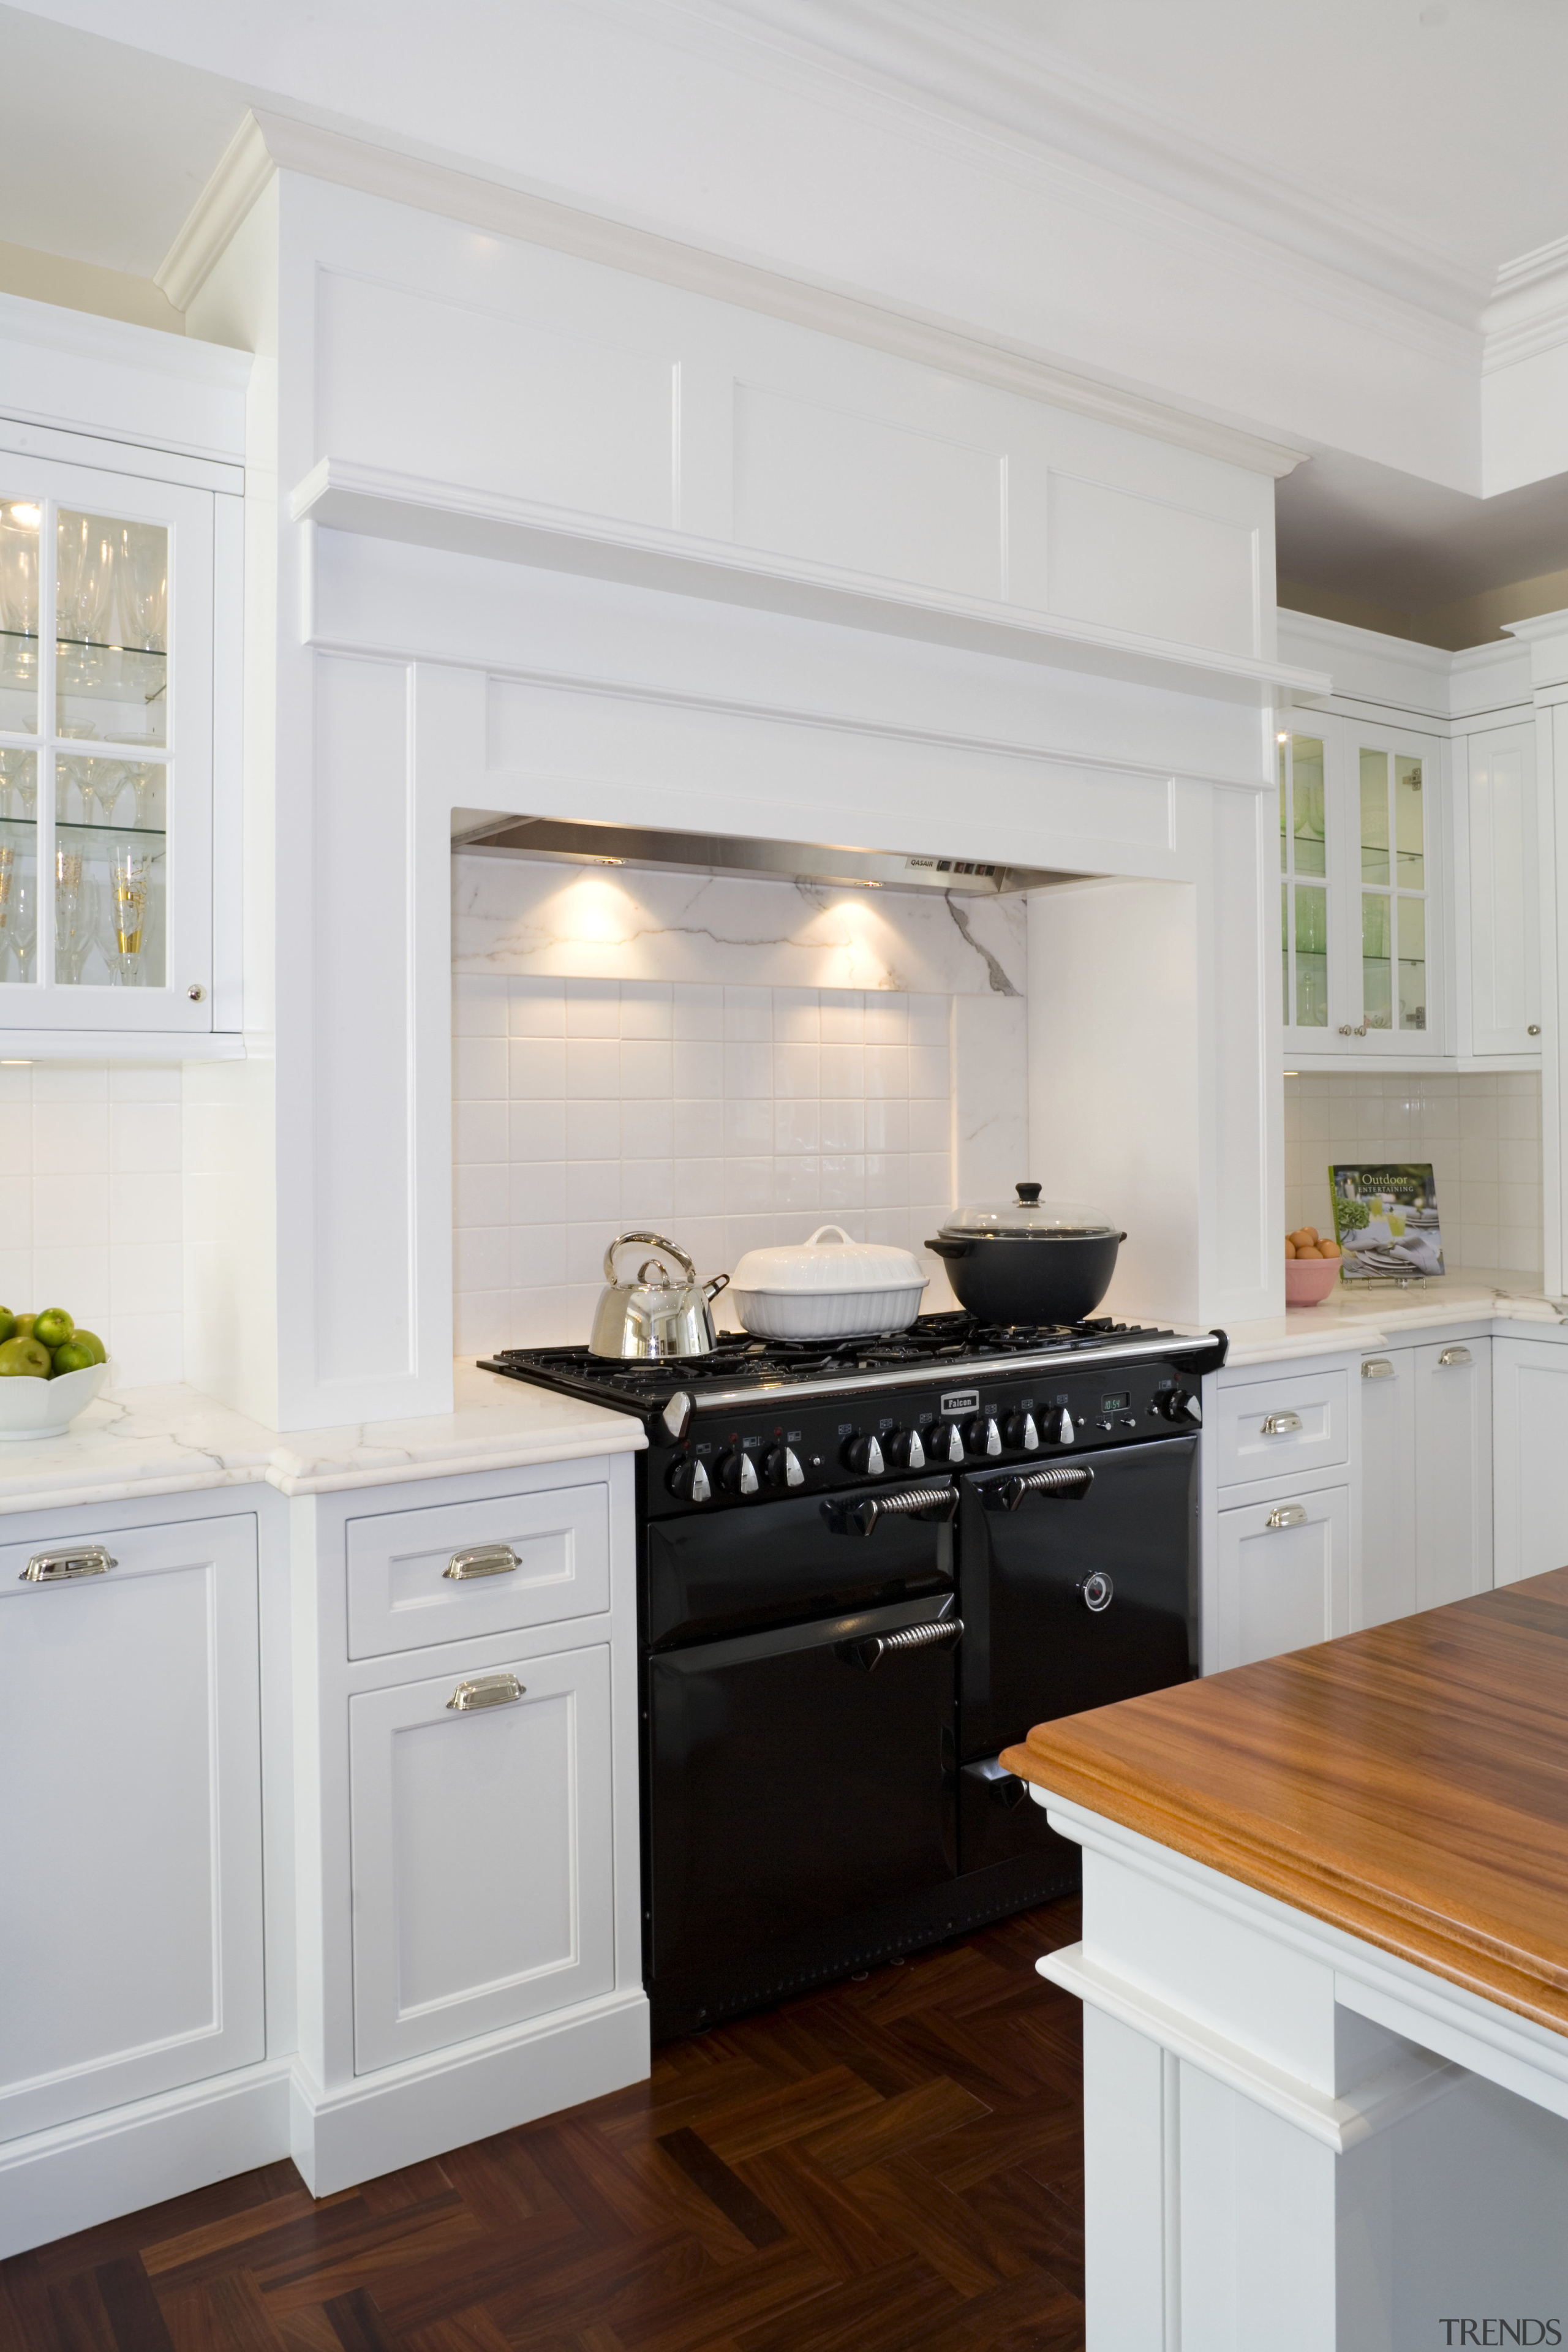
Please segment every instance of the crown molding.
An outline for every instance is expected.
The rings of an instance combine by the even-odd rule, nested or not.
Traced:
[[[154,277],[172,300],[189,303],[275,170],[287,170],[516,240],[543,247],[773,317],[1115,425],[1278,479],[1289,473],[1310,453],[1127,389],[1089,379],[1003,341],[989,341],[949,321],[786,275],[453,167],[268,111],[247,116]]]
[[[1568,240],[1567,236],[1534,249],[1503,265],[1498,273],[1493,296],[1481,317],[1484,334],[1482,369],[1485,373],[1528,360],[1568,341]]]
[[[911,100],[929,114],[983,121],[1037,151],[1069,159],[1155,206],[1176,202],[1276,251],[1310,262],[1452,325],[1471,331],[1491,289],[1485,278],[1451,253],[1413,237],[1387,218],[1337,200],[1307,178],[1282,172],[1265,152],[1198,141],[1179,116],[1131,100],[1109,82],[1041,46],[1012,38],[994,22],[982,26],[968,0],[580,0],[604,17],[777,80],[782,67],[810,93]]]
[[[232,237],[274,173],[275,164],[258,120],[248,112],[235,134],[153,278],[175,309],[186,310]]]

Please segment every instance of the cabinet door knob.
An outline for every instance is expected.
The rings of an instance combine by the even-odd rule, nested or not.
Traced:
[[[449,1711],[463,1712],[514,1703],[525,1696],[525,1688],[510,1671],[474,1677],[459,1683],[446,1706]]]
[[[1394,1368],[1389,1359],[1383,1358],[1363,1359],[1361,1369],[1362,1377],[1365,1380],[1389,1379],[1394,1377]]]
[[[1298,1433],[1303,1428],[1302,1417],[1292,1410],[1270,1414],[1262,1420],[1260,1433],[1266,1437]]]
[[[516,1570],[521,1564],[518,1557],[509,1545],[494,1542],[455,1552],[441,1573],[444,1579],[458,1580],[504,1574]]]
[[[37,1583],[51,1583],[106,1573],[119,1564],[104,1547],[89,1545],[33,1555],[17,1580]]]
[[[1439,1368],[1468,1366],[1472,1361],[1472,1352],[1467,1346],[1455,1345],[1443,1349],[1439,1355],[1438,1361]]]
[[[1269,1529],[1281,1529],[1307,1524],[1308,1513],[1304,1507],[1293,1503],[1278,1506],[1268,1516],[1264,1524]]]
[[[1338,1033],[1342,1036],[1366,1036],[1368,1033],[1368,1022],[1365,1015],[1358,1025],[1340,1024]]]
[[[1527,1025],[1527,1034],[1531,1036],[1539,1036],[1542,1033],[1542,1024],[1535,1023]]]

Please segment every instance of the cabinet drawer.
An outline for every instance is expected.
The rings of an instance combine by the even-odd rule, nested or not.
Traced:
[[[1219,1486],[1256,1483],[1279,1476],[1288,1479],[1347,1462],[1349,1454],[1348,1384],[1342,1368],[1279,1380],[1275,1379],[1218,1391],[1211,1416]]]
[[[1330,1639],[1349,1630],[1350,1490],[1337,1487],[1223,1511],[1218,1516],[1216,1552],[1218,1639],[1211,1669],[1244,1664]]]
[[[603,1612],[609,1604],[609,1490],[605,1483],[586,1483],[458,1506],[440,1506],[353,1519],[347,1526],[349,1656],[359,1658],[519,1630]]]

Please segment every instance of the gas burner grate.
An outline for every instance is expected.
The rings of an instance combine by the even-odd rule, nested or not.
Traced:
[[[754,1382],[759,1389],[800,1383],[847,1381],[930,1365],[937,1373],[996,1358],[1102,1349],[1109,1343],[1176,1337],[1160,1328],[1124,1324],[1104,1316],[1072,1325],[993,1326],[959,1310],[921,1316],[907,1330],[881,1337],[790,1342],[725,1331],[710,1355],[650,1363],[598,1358],[581,1347],[502,1349],[484,1368],[627,1404],[658,1404],[679,1388],[700,1391],[719,1383],[731,1390]]]

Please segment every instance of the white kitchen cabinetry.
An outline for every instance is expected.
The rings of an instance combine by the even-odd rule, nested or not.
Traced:
[[[297,1625],[297,1843],[304,1863],[293,2154],[317,2195],[622,2085],[647,2072],[648,2032],[641,1966],[632,1457],[621,1454],[303,1500],[295,1507],[295,1559],[310,1563],[305,1614]]]
[[[1443,1014],[1446,982],[1443,746],[1437,734],[1331,715],[1296,713],[1297,727],[1277,743],[1281,877],[1281,1007],[1287,1049],[1293,1054],[1333,1054],[1352,1062],[1439,1055],[1445,1049]]]
[[[608,1646],[602,1644],[544,1656],[515,1655],[350,1698],[350,1764],[356,1902],[354,1924],[355,2062],[360,2074],[608,1991],[615,1977]]]
[[[210,1052],[216,1028],[238,1026],[232,915],[215,963],[215,877],[232,895],[235,812],[215,834],[215,790],[237,793],[241,499],[211,481],[239,481],[237,468],[182,465],[165,454],[87,440],[77,445],[99,462],[71,463],[34,445],[65,439],[0,425],[0,1034],[8,1049],[68,1050],[85,1037],[106,1055],[202,1039]]]
[[[0,1545],[0,1722],[8,1788],[0,1834],[0,2142],[246,2066],[264,2055],[262,1885],[257,1528],[254,1517],[237,1516],[112,1530],[86,1539]]]
[[[1493,1403],[1495,1439],[1495,1581],[1500,1584],[1538,1575],[1568,1563],[1568,1348],[1555,1343],[1500,1337],[1493,1341]]]
[[[1263,1367],[1227,1368],[1205,1382],[1202,1478],[1205,1532],[1203,1585],[1203,1672],[1213,1673],[1335,1636],[1350,1629],[1359,1528],[1353,1504],[1360,1475],[1360,1425],[1352,1360],[1336,1355]]]
[[[1468,800],[1468,955],[1470,1049],[1476,1056],[1538,1052],[1542,1028],[1540,951],[1540,850],[1535,787],[1535,725],[1531,719],[1464,736],[1456,742],[1457,769],[1465,776]]]
[[[1489,1589],[1492,1580],[1491,1342],[1483,1337],[1376,1350],[1362,1360],[1361,1578],[1352,1602],[1352,1623],[1357,1630]]]

